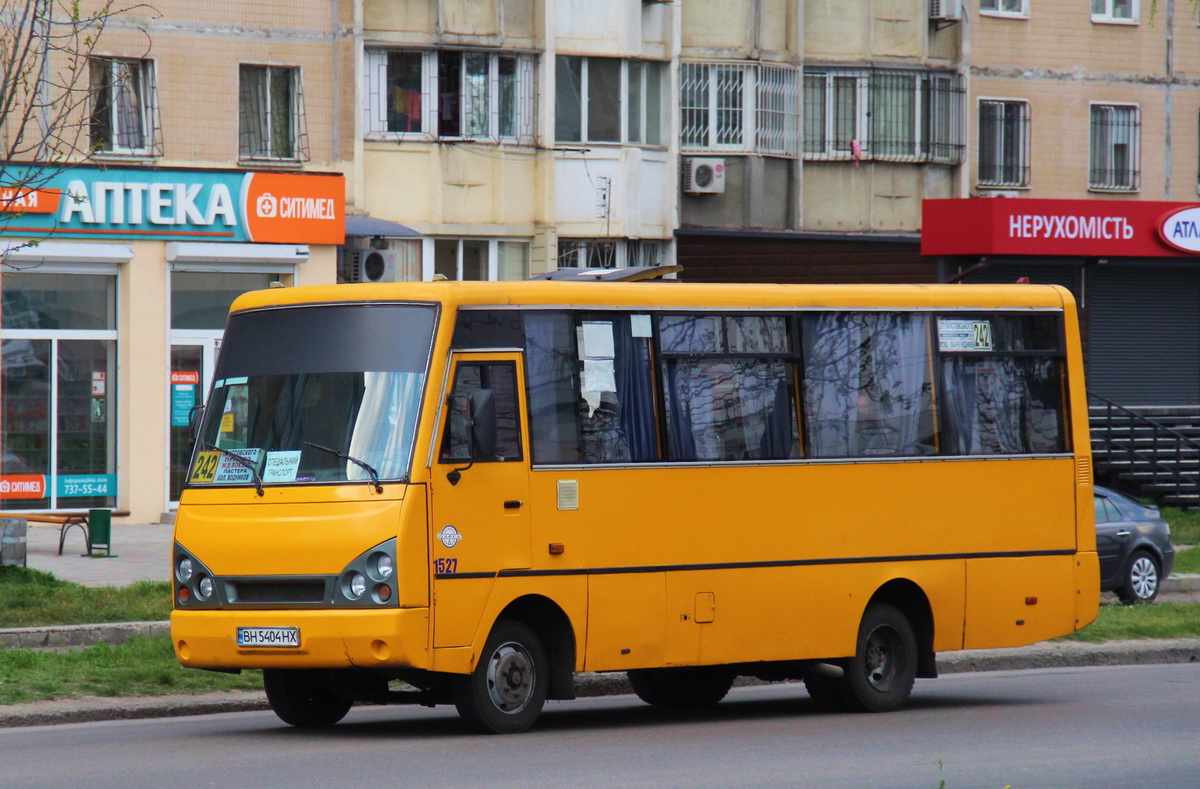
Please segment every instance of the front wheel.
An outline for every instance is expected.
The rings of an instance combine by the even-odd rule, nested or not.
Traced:
[[[867,608],[860,626],[855,656],[844,663],[845,673],[838,684],[838,692],[846,706],[851,710],[877,712],[893,711],[901,707],[909,697],[915,681],[917,657],[916,638],[910,623],[899,609],[889,604],[877,603]]]
[[[278,717],[284,722],[296,727],[329,727],[340,721],[351,708],[353,700],[345,687],[335,681],[326,672],[299,670],[263,669],[264,687],[269,705]]]
[[[544,650],[536,634],[522,623],[501,619],[496,624],[486,643],[481,659],[472,674],[453,676],[452,689],[455,705],[461,717],[474,729],[487,733],[516,733],[529,729],[539,716],[547,696],[548,668]]]
[[[1116,590],[1118,597],[1124,604],[1149,603],[1155,600],[1159,592],[1160,566],[1156,558],[1146,551],[1137,551],[1133,555],[1125,571],[1123,586]]]

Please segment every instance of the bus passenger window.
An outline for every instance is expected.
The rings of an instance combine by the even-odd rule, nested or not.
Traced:
[[[522,459],[519,432],[520,424],[517,405],[514,364],[505,362],[460,364],[457,368],[454,385],[447,408],[454,409],[472,390],[491,389],[495,396],[497,424],[497,445],[495,458],[474,458],[478,461],[512,461]],[[471,460],[471,450],[465,418],[456,418],[448,409],[441,451],[439,457],[442,462]]]
[[[937,446],[934,428],[928,316],[912,313],[830,312],[803,316],[804,376],[804,407],[808,453],[814,457],[841,457],[916,456],[936,454]]]

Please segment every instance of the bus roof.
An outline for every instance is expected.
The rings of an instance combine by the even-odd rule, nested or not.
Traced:
[[[1071,294],[1062,286],[1021,284],[990,285],[944,284],[878,285],[870,284],[702,284],[663,280],[632,282],[523,281],[496,282],[450,281],[309,286],[251,291],[235,299],[230,312],[291,305],[368,302],[435,302],[451,306],[520,306],[578,308],[626,307],[651,309],[726,308],[935,308],[939,307],[995,309],[1012,308],[1063,308],[1074,303]]]

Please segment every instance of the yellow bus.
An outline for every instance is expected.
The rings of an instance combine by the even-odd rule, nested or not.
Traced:
[[[933,678],[940,651],[1024,645],[1076,631],[1095,619],[1099,598],[1090,451],[1077,314],[1069,292],[1054,286],[699,285],[675,282],[444,282],[314,287],[250,292],[234,302],[174,528],[172,642],[182,665],[213,670],[263,669],[267,698],[280,719],[297,726],[332,726],[357,702],[452,704],[473,729],[501,733],[527,730],[549,699],[573,699],[575,672],[625,672],[640,699],[657,705],[710,705],[722,700],[737,676],[802,681],[820,708],[889,711],[906,702],[917,678]]]

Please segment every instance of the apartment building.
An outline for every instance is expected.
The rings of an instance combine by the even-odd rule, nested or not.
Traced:
[[[968,12],[970,152],[959,199],[927,203],[922,231],[924,252],[939,259],[941,279],[1052,282],[1069,287],[1082,307],[1090,392],[1125,406],[1200,405],[1200,272],[1195,213],[1200,175],[1200,28],[1193,3],[1161,0],[1155,5],[1137,0],[981,0]]]
[[[3,210],[0,220],[3,368],[0,377],[0,423],[3,439],[0,504],[4,510],[78,510],[101,507],[128,511],[133,522],[154,522],[177,501],[187,460],[189,414],[207,389],[228,306],[240,292],[269,286],[333,282],[344,233],[345,163],[351,154],[352,101],[337,84],[352,69],[353,47],[325,2],[207,3],[163,0],[113,16],[102,28],[89,58],[75,63],[87,101],[79,100],[55,133],[81,130],[68,169],[48,162],[45,150],[27,152],[14,162],[20,111],[10,111],[0,128],[5,147]],[[63,74],[65,52],[46,64],[46,74]],[[82,35],[71,47],[91,48]]]

